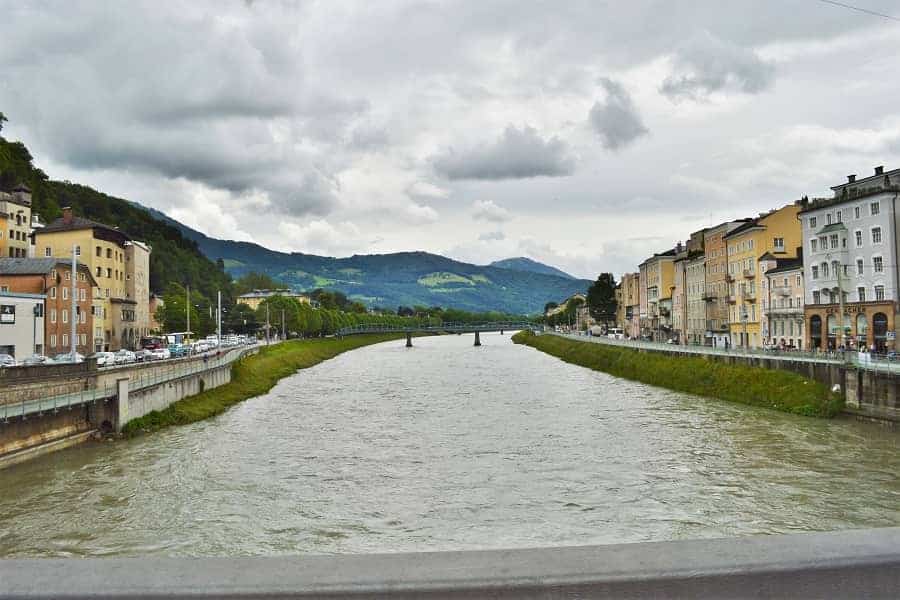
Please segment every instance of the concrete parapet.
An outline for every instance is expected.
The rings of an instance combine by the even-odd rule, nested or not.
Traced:
[[[893,598],[900,587],[900,528],[721,539],[659,542],[594,546],[476,551],[258,558],[228,558],[34,559],[0,561],[0,578],[5,598],[219,598],[327,598],[336,599],[385,598],[471,599],[480,598],[532,599],[569,598]]]

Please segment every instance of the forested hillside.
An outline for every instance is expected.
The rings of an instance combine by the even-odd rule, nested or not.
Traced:
[[[31,154],[23,143],[6,139],[0,135],[0,189],[6,190],[19,183],[26,183],[32,189],[33,211],[46,223],[61,215],[61,206],[71,206],[75,214],[118,228],[135,239],[149,243],[153,249],[150,262],[150,285],[153,292],[161,293],[169,283],[189,284],[201,297],[214,298],[219,288],[229,300],[232,294],[231,277],[218,265],[204,256],[194,241],[183,236],[179,229],[166,222],[155,219],[146,209],[122,199],[107,195],[85,186],[68,182],[51,180],[43,171],[34,166]]]

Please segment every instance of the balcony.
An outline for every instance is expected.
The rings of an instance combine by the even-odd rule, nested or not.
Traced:
[[[732,293],[728,295],[728,303],[731,304],[736,304],[738,300],[738,298],[736,294]]]
[[[756,293],[754,289],[747,289],[743,291],[742,296],[744,301],[751,302],[756,302],[757,298]]]
[[[755,271],[753,270],[748,269],[744,269],[742,273],[742,274],[745,279],[754,279],[755,277]]]
[[[771,290],[772,290],[773,295],[780,297],[787,297],[791,296],[791,290],[790,286],[772,286]]]
[[[726,273],[725,277],[725,281],[731,283],[729,282],[734,282],[734,276],[729,273]]]
[[[717,299],[717,295],[713,291],[707,290],[701,294],[702,300],[709,302],[715,302]]]
[[[802,319],[804,314],[803,307],[792,306],[794,307],[790,307],[770,308],[764,312],[770,316],[791,317],[796,317]]]

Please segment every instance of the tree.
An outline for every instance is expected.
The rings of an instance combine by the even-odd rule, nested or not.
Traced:
[[[2,132],[4,122],[8,121],[7,117],[3,114],[5,113],[0,112],[0,132]]]
[[[615,320],[617,305],[615,294],[616,283],[614,277],[611,273],[602,273],[592,285],[588,288],[587,301],[590,314],[596,320],[607,325]]]
[[[558,307],[558,303],[552,301],[545,303],[544,310],[544,314],[545,314],[550,310]]]
[[[249,292],[256,289],[282,289],[288,286],[266,274],[254,272],[250,272],[239,278],[235,283],[235,293],[239,295]],[[224,268],[224,261],[221,266]]]

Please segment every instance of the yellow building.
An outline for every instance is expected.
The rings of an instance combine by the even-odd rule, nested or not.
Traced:
[[[20,185],[9,192],[0,192],[0,257],[19,258],[29,257],[31,217],[31,192],[26,186]]]
[[[641,334],[655,340],[665,340],[671,336],[672,326],[672,296],[674,288],[674,261],[676,257],[676,250],[672,249],[661,253],[655,254],[639,265],[641,292],[641,318],[640,322]],[[642,304],[646,297],[646,310]]]
[[[142,295],[149,276],[149,259],[144,260],[144,251],[149,257],[149,247],[140,245],[140,260],[127,260],[127,255],[136,249],[128,236],[118,230],[84,218],[73,216],[71,208],[63,208],[63,216],[35,232],[35,252],[40,257],[71,258],[74,249],[80,262],[88,265],[97,282],[93,306],[94,314],[94,350],[117,350],[123,347],[134,347],[139,340],[140,332],[136,322],[138,312],[146,316],[147,323],[145,327],[149,330],[149,308],[135,309],[133,303],[149,304],[149,296],[138,298],[128,297],[137,290],[133,283],[142,282],[137,287]],[[117,303],[113,312],[113,300],[122,301]]]
[[[802,235],[798,214],[800,207],[797,202],[761,215],[735,228],[725,236],[728,266],[727,271],[730,337],[734,345],[753,348],[760,347],[764,341],[761,328],[762,312],[759,300],[765,275],[759,267],[759,259],[768,252],[778,259],[797,257],[797,249],[802,246]]]

